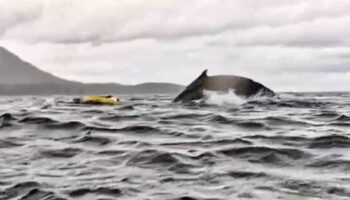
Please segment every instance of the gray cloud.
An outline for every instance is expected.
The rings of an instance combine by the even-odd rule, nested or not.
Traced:
[[[70,44],[77,43],[92,43],[96,44],[143,39],[171,40],[189,37],[215,35],[225,32],[242,33],[261,30],[263,35],[262,40],[267,37],[263,34],[282,34],[290,29],[304,29],[309,24],[314,25],[316,29],[323,24],[327,26],[327,21],[335,22],[350,16],[348,10],[350,2],[342,0],[324,0],[320,2],[312,0],[306,1],[284,1],[272,0],[262,3],[257,1],[229,0],[197,0],[191,1],[177,0],[169,0],[165,1],[153,0],[147,2],[137,1],[120,1],[112,3],[105,0],[98,3],[92,1],[88,2],[79,0],[69,3],[65,1],[52,1],[53,3],[43,6],[42,16],[40,20],[14,27],[10,27],[6,36],[10,38],[20,39],[29,42],[46,42]],[[295,44],[305,45],[310,38],[296,38]],[[307,33],[312,31],[312,27],[306,29]],[[350,21],[346,21],[343,25],[348,25]]]
[[[214,37],[209,40],[208,45],[221,46],[233,45],[244,46],[269,46],[278,45],[296,47],[317,47],[350,46],[350,38],[346,36],[349,34],[350,20],[350,14],[349,16],[338,18],[321,19],[293,24],[289,24],[277,27],[270,27],[266,26],[242,31],[235,31],[225,32]]]
[[[4,1],[0,1],[0,11],[1,15],[0,20],[0,36],[4,34],[8,31],[17,27],[36,20],[40,18],[41,14],[41,5],[24,4],[20,4],[20,2],[13,2],[13,4],[9,5],[8,6],[8,2]]]

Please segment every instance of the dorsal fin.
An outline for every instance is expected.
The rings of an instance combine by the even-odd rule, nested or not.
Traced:
[[[207,71],[209,70],[205,69],[201,74],[199,77],[207,77]]]

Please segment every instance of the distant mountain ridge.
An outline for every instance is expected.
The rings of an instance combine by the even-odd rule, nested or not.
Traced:
[[[33,65],[20,59],[18,56],[14,54],[2,47],[0,47],[0,84],[14,85],[19,84],[29,84],[52,83],[66,83],[67,81],[63,79],[59,78],[41,70]]]
[[[125,94],[140,93],[176,93],[183,89],[184,86],[170,83],[145,83],[134,85],[124,85],[116,83],[106,83],[86,84],[79,82],[66,80],[55,76],[42,70],[31,64],[23,60],[16,55],[4,48],[0,46],[0,95],[33,95],[66,94],[100,94],[121,93]]]

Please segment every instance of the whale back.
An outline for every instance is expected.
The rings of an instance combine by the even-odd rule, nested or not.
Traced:
[[[207,70],[202,72],[202,74],[189,85],[185,89],[185,90],[178,95],[172,102],[179,102],[177,101],[185,102],[202,98],[203,96],[203,91],[207,90],[210,91],[215,91],[228,92],[231,90],[237,94],[241,96],[248,97],[259,94],[260,95],[270,96],[274,96],[275,94],[274,92],[260,83],[254,81],[250,79],[243,77],[231,75],[207,76]]]
[[[260,83],[254,81],[250,79],[244,77],[231,75],[230,76],[224,75],[220,75],[222,76],[208,76],[203,82],[203,87],[205,90],[214,91],[219,91],[228,92],[231,90],[235,92],[236,94],[241,96],[248,97],[258,94],[258,93],[262,95],[274,96],[274,92]]]
[[[218,91],[223,91],[227,92],[232,89],[236,91],[241,88],[242,90],[246,88],[249,80],[241,77],[235,76],[226,76],[223,75],[219,76],[208,76],[203,82],[203,88],[204,86],[205,90]]]

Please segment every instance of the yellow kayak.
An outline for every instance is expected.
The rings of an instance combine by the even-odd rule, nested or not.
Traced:
[[[110,96],[90,96],[77,100],[75,100],[76,103],[89,104],[106,105],[116,105],[120,103],[120,100],[118,98]]]

